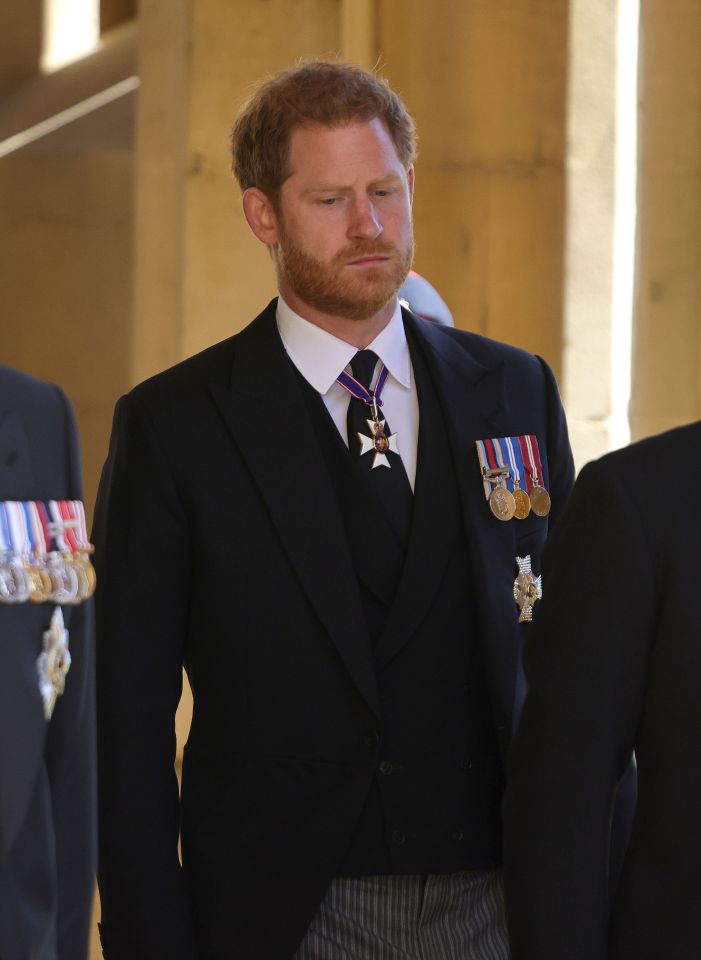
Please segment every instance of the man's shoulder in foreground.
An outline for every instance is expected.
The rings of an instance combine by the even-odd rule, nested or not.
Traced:
[[[636,504],[643,517],[660,514],[668,519],[680,509],[685,510],[688,504],[684,495],[686,490],[697,487],[701,476],[701,421],[696,421],[632,443],[624,448],[610,452],[584,466],[578,479],[578,487],[594,496],[601,490],[618,490],[620,496]]]
[[[672,471],[687,475],[689,470],[701,470],[701,421],[695,421],[634,442],[627,446],[604,455],[597,462],[600,469],[618,474],[643,470],[658,469],[661,480]]]

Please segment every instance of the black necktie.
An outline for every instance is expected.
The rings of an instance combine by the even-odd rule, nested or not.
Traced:
[[[413,496],[410,484],[400,455],[389,449],[385,454],[391,467],[379,465],[373,466],[376,454],[371,450],[362,454],[363,447],[358,434],[371,439],[372,433],[367,421],[372,419],[371,409],[362,401],[351,396],[347,416],[349,451],[366,478],[368,485],[379,499],[392,526],[403,544],[407,543],[411,520]],[[352,375],[367,389],[372,392],[374,371],[378,358],[374,351],[365,350],[357,352],[351,362]],[[388,438],[391,433],[390,424],[385,422],[384,433]],[[408,442],[408,438],[397,437],[398,442]],[[380,419],[386,420],[385,416],[380,407]]]

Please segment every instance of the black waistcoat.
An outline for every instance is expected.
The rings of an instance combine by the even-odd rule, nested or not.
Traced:
[[[501,862],[500,807],[503,777],[476,632],[469,560],[454,469],[441,407],[419,344],[410,338],[411,359],[419,397],[420,425],[412,526],[407,543],[402,543],[383,515],[364,475],[350,455],[318,394],[300,377],[307,405],[336,493],[358,579],[364,615],[373,644],[382,706],[381,759],[366,805],[338,874],[439,873],[493,866]],[[444,570],[424,621],[407,631],[393,632],[394,608],[406,592],[426,588],[412,576],[413,551],[427,551]]]

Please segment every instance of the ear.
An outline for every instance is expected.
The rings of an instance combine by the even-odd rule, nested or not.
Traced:
[[[257,187],[247,188],[243,195],[243,211],[250,228],[257,238],[268,247],[278,242],[277,219],[272,203],[267,195]]]
[[[415,173],[414,168],[412,165],[407,171],[407,183],[409,192],[410,200],[410,204],[414,205],[413,204],[414,191],[415,181]]]

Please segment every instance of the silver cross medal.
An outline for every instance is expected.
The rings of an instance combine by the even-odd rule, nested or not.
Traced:
[[[372,418],[366,421],[371,432],[369,437],[359,432],[357,433],[360,443],[360,456],[374,450],[373,462],[371,466],[372,470],[379,466],[392,467],[386,455],[387,450],[399,454],[397,438],[397,434],[385,434],[384,430],[386,421],[380,419],[377,403],[373,395],[371,407]]]
[[[532,610],[536,601],[542,598],[542,576],[534,577],[531,566],[531,558],[529,554],[525,557],[515,557],[519,572],[514,582],[513,591],[514,598],[520,610],[519,623],[532,621]]]
[[[65,628],[61,607],[57,605],[51,618],[49,629],[43,633],[43,652],[38,656],[37,665],[40,692],[43,700],[45,719],[50,720],[58,697],[63,693],[65,687],[66,679],[71,663],[71,657],[68,647],[68,632]]]

